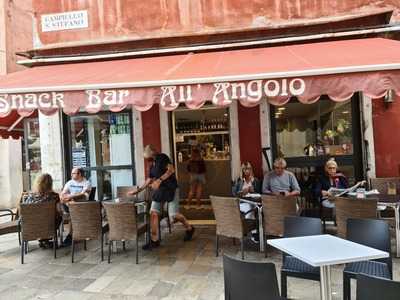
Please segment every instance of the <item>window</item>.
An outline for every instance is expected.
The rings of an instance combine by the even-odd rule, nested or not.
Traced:
[[[282,107],[272,107],[271,112],[273,144],[273,149],[274,157],[284,157],[288,163],[288,167],[301,176],[305,173],[322,172],[325,161],[331,157],[334,157],[338,164],[340,170],[349,178],[351,182],[362,177],[362,167],[361,135],[360,131],[358,103],[357,94],[353,99],[343,102],[335,102],[326,97],[321,97],[321,99],[315,103],[311,104],[302,104],[296,100],[292,100]]]
[[[129,113],[117,113],[104,112],[94,115],[78,115],[69,118],[70,146],[70,167],[80,167],[84,169],[86,173],[86,177],[90,180],[93,186],[97,187],[96,198],[104,200],[116,197],[116,190],[118,186],[132,186],[134,183],[133,158],[131,117]]]

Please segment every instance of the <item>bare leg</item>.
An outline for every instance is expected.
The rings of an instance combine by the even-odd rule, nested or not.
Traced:
[[[196,197],[199,208],[201,205],[201,199],[202,191],[203,187],[201,182],[197,182],[196,189]]]
[[[193,198],[193,196],[195,189],[195,183],[191,183],[188,194],[188,199],[187,199],[188,201],[187,205],[190,206]]]
[[[174,223],[179,222],[183,224],[186,229],[187,230],[191,230],[192,228],[192,226],[188,223],[186,218],[185,217],[185,216],[180,213],[177,213],[174,217],[173,221]]]
[[[158,239],[158,228],[159,216],[157,212],[151,211],[151,221],[150,225],[151,229],[151,240],[153,241],[157,241]]]

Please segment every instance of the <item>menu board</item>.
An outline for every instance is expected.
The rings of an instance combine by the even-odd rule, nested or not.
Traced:
[[[86,159],[86,148],[84,147],[80,147],[82,148],[73,148],[72,151],[72,163],[73,167],[85,167],[87,166]]]

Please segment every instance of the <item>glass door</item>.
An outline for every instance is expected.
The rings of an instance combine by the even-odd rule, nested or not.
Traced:
[[[25,169],[27,173],[28,181],[28,189],[32,190],[33,185],[37,176],[40,175],[42,169],[41,166],[40,140],[39,119],[36,118],[24,119],[24,130],[25,152]]]
[[[96,195],[96,199],[101,200],[116,198],[118,186],[131,186],[135,183],[133,161],[133,145],[131,119],[131,114],[127,112],[119,113],[103,112],[95,115],[80,115],[69,117],[70,147],[70,162],[71,168],[75,167],[79,167],[84,169],[86,173],[86,178],[91,181],[92,186],[97,187]]]

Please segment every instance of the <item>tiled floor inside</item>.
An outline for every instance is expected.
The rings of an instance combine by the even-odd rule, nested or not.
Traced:
[[[21,265],[17,236],[12,234],[0,237],[0,299],[100,299],[180,299],[215,300],[224,299],[222,259],[215,257],[214,246],[215,227],[197,225],[194,240],[190,242],[183,242],[183,227],[174,226],[172,234],[163,233],[162,247],[147,253],[140,249],[139,264],[135,264],[134,243],[128,243],[126,252],[122,251],[122,244],[116,253],[112,253],[112,263],[100,262],[100,252],[99,241],[88,242],[88,250],[84,252],[82,243],[77,246],[75,264],[71,263],[70,248],[59,249],[57,259],[53,259],[52,251],[38,248],[37,242],[30,243],[30,250],[25,259],[25,264]],[[288,281],[288,294],[291,299],[319,299],[319,283],[306,280],[290,279]],[[246,259],[250,260],[275,262],[279,279],[281,256],[279,252],[269,249],[269,258],[251,248],[246,254]],[[342,265],[332,269],[333,291],[333,299],[342,299]],[[233,244],[231,239],[222,239],[221,246],[224,252],[230,255],[238,256],[239,246]],[[400,259],[394,259],[394,279],[400,280]]]

